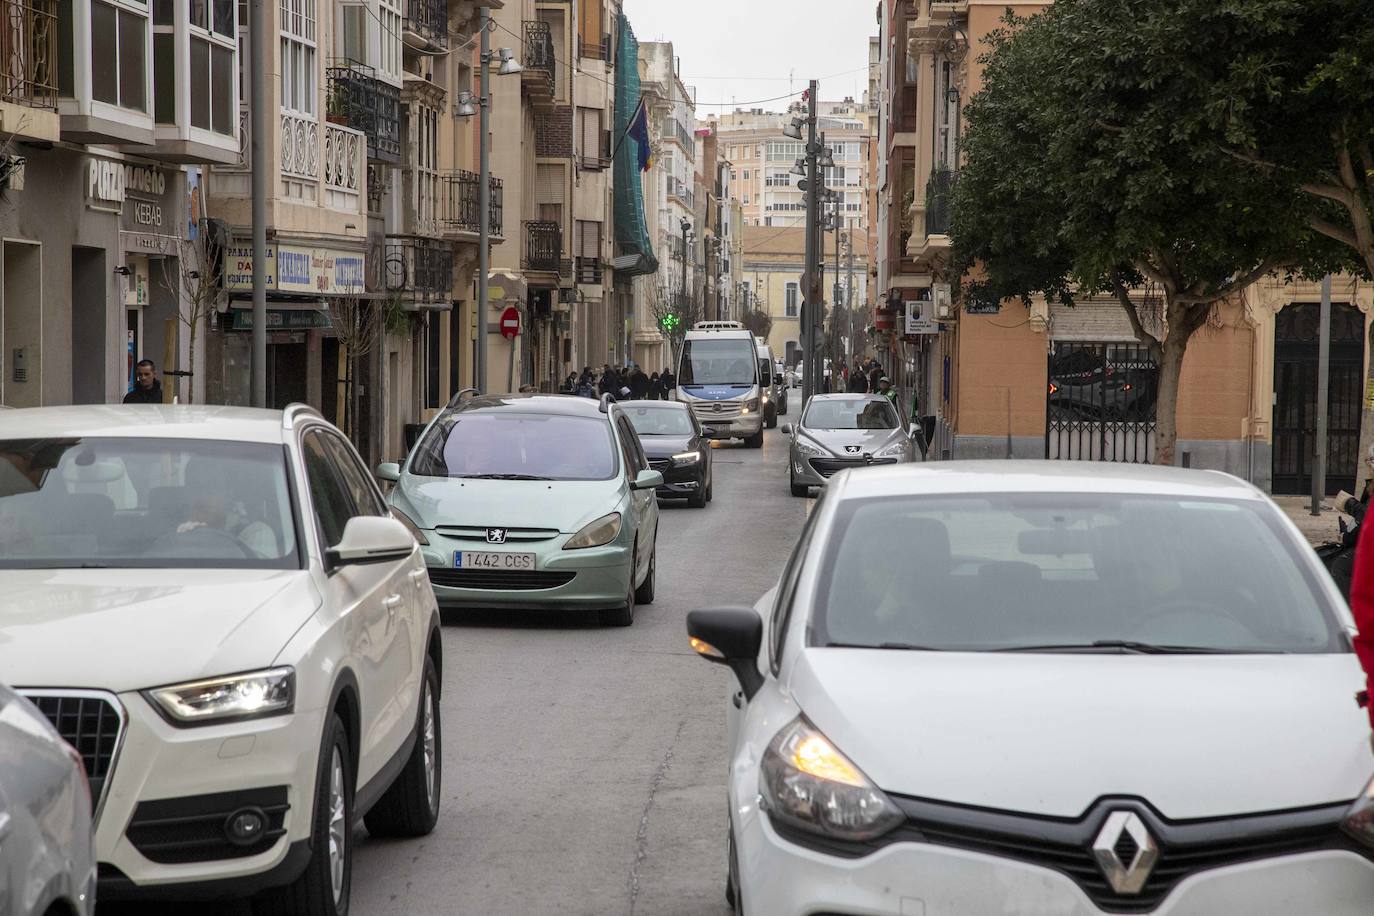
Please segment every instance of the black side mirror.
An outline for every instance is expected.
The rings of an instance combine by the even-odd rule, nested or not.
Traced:
[[[687,629],[692,648],[709,661],[730,666],[740,683],[746,699],[752,699],[765,680],[758,670],[757,661],[762,639],[762,620],[753,608],[727,607],[691,611],[687,618]]]

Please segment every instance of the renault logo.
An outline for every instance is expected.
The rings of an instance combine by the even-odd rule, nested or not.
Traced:
[[[1139,894],[1143,889],[1157,861],[1159,853],[1158,847],[1141,818],[1132,811],[1116,811],[1109,815],[1092,846],[1093,855],[1105,878],[1116,893],[1127,895]]]
[[[506,543],[507,535],[507,529],[503,528],[488,528],[486,532],[486,539],[488,543],[495,544],[502,544]]]

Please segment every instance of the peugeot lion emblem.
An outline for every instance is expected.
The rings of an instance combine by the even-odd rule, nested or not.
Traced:
[[[503,528],[488,528],[486,534],[486,539],[488,543],[495,544],[505,544],[507,537],[507,529]]]
[[[844,450],[848,453],[857,453],[861,450],[859,445],[847,445]]]
[[[1142,891],[1158,859],[1159,848],[1139,815],[1129,811],[1116,811],[1109,815],[1092,845],[1093,855],[1104,876],[1114,891],[1119,894],[1134,895]],[[1128,853],[1129,861],[1123,861],[1122,852]]]

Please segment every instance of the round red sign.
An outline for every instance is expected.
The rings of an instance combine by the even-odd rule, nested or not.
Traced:
[[[514,340],[520,332],[521,319],[519,310],[514,307],[508,307],[501,314],[499,323],[501,335],[508,340]]]

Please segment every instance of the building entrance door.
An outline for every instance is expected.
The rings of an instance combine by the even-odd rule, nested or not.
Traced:
[[[1273,472],[1272,487],[1274,494],[1305,495],[1311,492],[1316,426],[1320,308],[1319,304],[1290,304],[1276,315]],[[1345,304],[1332,304],[1328,415],[1326,495],[1354,490],[1358,463],[1364,345],[1364,317],[1358,309]]]
[[[304,334],[270,335],[268,347],[267,396],[269,409],[283,409],[291,403],[306,403],[308,396],[308,357]]]
[[[1053,343],[1049,358],[1046,445],[1047,459],[1088,460],[1133,463],[1151,463],[1155,442],[1158,368],[1148,349],[1139,344],[1060,342]]]

